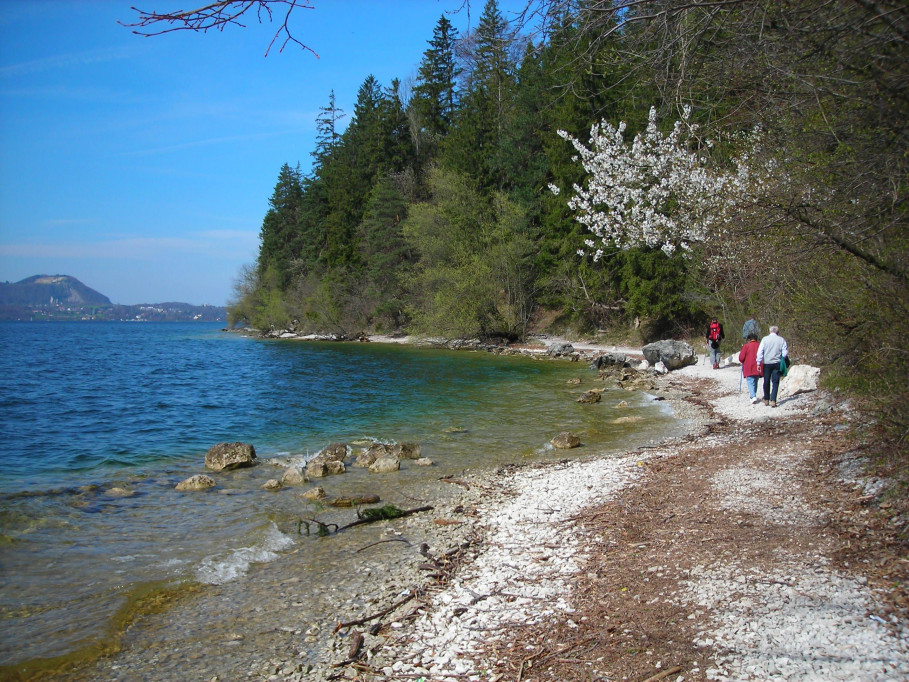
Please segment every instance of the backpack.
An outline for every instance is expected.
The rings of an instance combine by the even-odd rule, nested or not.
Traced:
[[[721,336],[721,325],[717,322],[711,322],[708,336],[709,340],[714,341],[719,341]]]

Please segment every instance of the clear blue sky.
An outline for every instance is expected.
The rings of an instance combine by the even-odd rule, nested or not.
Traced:
[[[185,32],[144,38],[117,23],[135,19],[131,5],[161,11],[182,8],[181,0],[5,0],[0,18],[0,280],[13,282],[35,274],[68,274],[122,304],[176,301],[225,305],[242,265],[256,260],[260,224],[283,162],[309,169],[318,109],[326,105],[332,88],[348,122],[360,84],[371,73],[385,86],[394,78],[412,79],[439,17],[462,6],[461,0],[311,0],[316,9],[297,9],[291,17],[291,31],[320,57],[292,45],[263,57],[277,26],[249,18],[247,27],[199,34]],[[465,11],[447,16],[462,33],[469,27]],[[475,27],[484,3],[473,0],[469,22]],[[503,14],[525,2],[501,1]]]

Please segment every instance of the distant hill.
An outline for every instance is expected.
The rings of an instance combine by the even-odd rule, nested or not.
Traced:
[[[22,305],[26,306],[57,305],[61,304],[75,306],[112,306],[109,298],[90,288],[74,277],[63,275],[36,275],[14,283],[0,283],[0,305]]]
[[[149,321],[196,321],[217,322],[226,321],[226,308],[222,306],[199,306],[176,302],[130,305],[113,305],[108,297],[90,288],[74,277],[63,275],[36,275],[14,283],[0,283],[0,321],[29,320],[63,321],[70,320]]]

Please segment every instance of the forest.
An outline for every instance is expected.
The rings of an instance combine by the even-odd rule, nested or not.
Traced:
[[[365,74],[353,112],[341,111],[330,92],[317,120],[318,134],[311,172],[289,162],[281,167],[261,225],[259,257],[239,275],[228,316],[231,325],[335,334],[339,337],[400,332],[512,342],[542,330],[634,343],[666,338],[702,338],[709,318],[717,315],[736,349],[743,321],[753,313],[765,328],[778,324],[795,360],[824,367],[827,387],[862,403],[904,453],[909,419],[909,351],[909,271],[907,267],[909,150],[909,7],[897,0],[641,0],[634,2],[530,0],[524,14],[508,22],[495,0],[487,0],[473,30],[462,36],[442,14],[412,78],[384,84]]]

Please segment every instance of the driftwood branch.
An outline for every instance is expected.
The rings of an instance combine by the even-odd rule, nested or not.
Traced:
[[[469,491],[470,485],[467,483],[458,479],[455,479],[451,476],[446,476],[438,479],[443,482],[456,484],[462,486]]]
[[[324,523],[315,519],[304,519],[300,518],[298,523],[297,530],[298,534],[302,534],[302,526],[306,526],[306,536],[310,535],[311,532],[310,523],[317,525],[317,534],[321,537],[327,536],[332,532],[337,532],[339,528],[337,524],[329,523]],[[334,531],[329,530],[333,527]]]
[[[416,597],[416,590],[411,590],[406,597],[384,610],[366,617],[347,622],[341,622],[339,621],[334,631],[335,634],[342,629],[366,623],[377,618],[380,618],[392,612]]]
[[[341,530],[364,524],[371,523],[376,521],[393,519],[407,516],[424,511],[432,510],[434,507],[430,505],[407,510],[399,510],[394,507],[395,511],[387,514],[365,515],[350,523],[338,529]],[[386,509],[384,506],[382,509]]]
[[[356,552],[360,552],[371,547],[381,544],[389,542],[402,542],[410,546],[410,542],[406,538],[400,537],[389,538],[391,539],[381,540],[364,546],[356,550]]]
[[[676,673],[680,672],[682,670],[682,666],[676,666],[666,670],[649,677],[642,682],[656,682]]]

